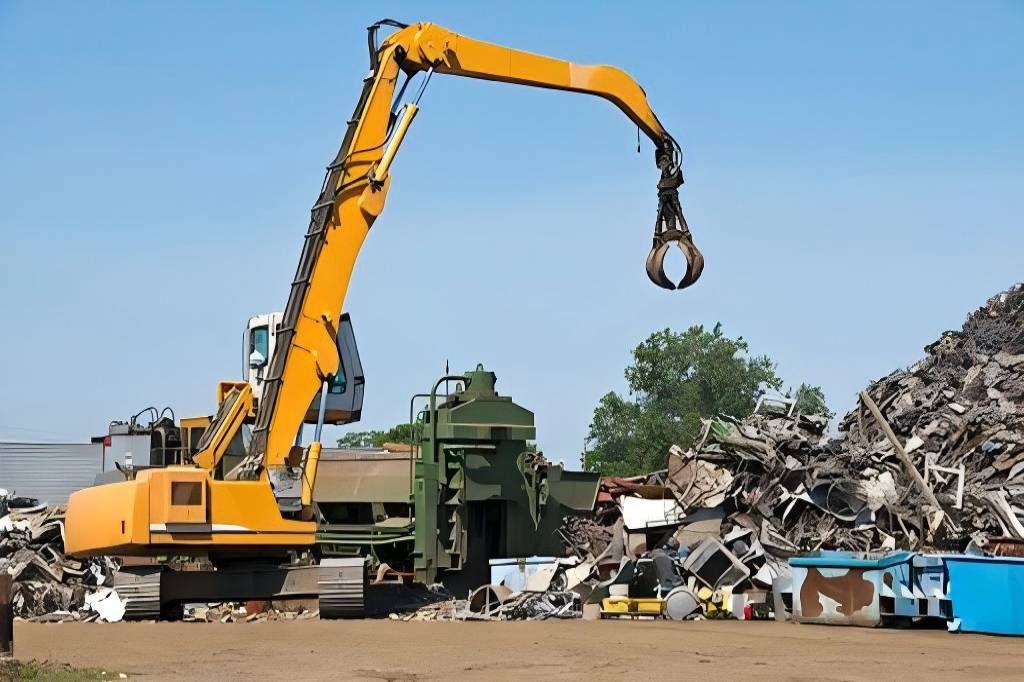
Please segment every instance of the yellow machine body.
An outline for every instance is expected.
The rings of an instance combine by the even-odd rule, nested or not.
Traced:
[[[66,552],[76,555],[114,554],[138,555],[175,553],[244,552],[266,546],[283,549],[307,547],[314,542],[315,523],[284,518],[280,512],[270,484],[265,477],[250,481],[231,481],[218,479],[218,466],[252,408],[251,388],[247,382],[221,382],[218,388],[219,410],[204,435],[192,466],[173,466],[138,471],[132,480],[91,487],[71,494],[66,521]]]
[[[66,525],[66,549],[69,554],[80,555],[108,554],[141,555],[231,552],[247,553],[256,548],[267,546],[284,549],[309,547],[314,543],[315,522],[283,519],[270,486],[265,481],[214,481],[206,471],[187,465],[140,471],[135,479],[86,489],[74,494],[69,504]]]

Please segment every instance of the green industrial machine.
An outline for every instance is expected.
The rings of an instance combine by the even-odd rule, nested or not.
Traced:
[[[533,413],[495,391],[496,375],[478,365],[475,371],[440,378],[429,393],[417,397],[429,398],[429,404],[420,414],[419,458],[415,466],[415,544],[413,558],[416,581],[424,583],[443,582],[451,591],[472,588],[489,582],[489,559],[564,555],[565,547],[557,530],[566,515],[589,513],[594,508],[599,482],[598,474],[565,471],[561,465],[548,462],[527,445],[536,438]],[[457,383],[455,393],[438,395],[441,384]]]
[[[411,404],[425,403],[417,415],[410,409],[414,440],[403,452],[381,450],[324,450],[313,495],[318,515],[317,547],[322,556],[367,556],[372,567],[384,563],[424,584],[441,582],[454,592],[489,583],[489,559],[564,555],[565,548],[557,530],[565,516],[592,512],[600,483],[598,474],[565,471],[561,465],[550,463],[529,445],[537,436],[532,412],[495,392],[496,375],[478,365],[475,371],[440,378],[429,393],[415,395]],[[454,387],[454,392],[444,393],[443,386]]]

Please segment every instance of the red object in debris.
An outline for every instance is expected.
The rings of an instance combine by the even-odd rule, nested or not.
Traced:
[[[753,620],[753,603],[748,603],[744,605],[743,614],[743,620]]]
[[[598,496],[598,502],[613,502],[623,495],[635,495],[648,499],[665,499],[671,495],[664,486],[646,484],[647,476],[635,476],[633,477],[606,477],[601,479]]]
[[[270,602],[265,600],[249,600],[245,602],[246,614],[251,615],[251,614],[262,613],[270,609]]]

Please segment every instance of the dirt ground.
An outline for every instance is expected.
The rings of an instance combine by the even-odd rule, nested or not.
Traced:
[[[473,623],[379,621],[310,621],[239,624],[168,623],[66,624],[16,623],[14,648],[18,659],[56,662],[108,671],[108,679],[121,673],[143,680],[219,679],[272,680],[290,679],[415,680],[621,680],[625,679],[776,680],[825,680],[1024,679],[1024,639],[947,633],[943,631],[874,629],[734,621],[673,622],[587,621]]]

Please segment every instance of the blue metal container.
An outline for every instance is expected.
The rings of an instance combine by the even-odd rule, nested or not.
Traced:
[[[1008,557],[987,557],[968,555],[943,555],[948,578],[948,596],[952,602],[953,620],[950,624],[950,631],[956,631],[1011,635],[1024,635],[1024,559]]]

